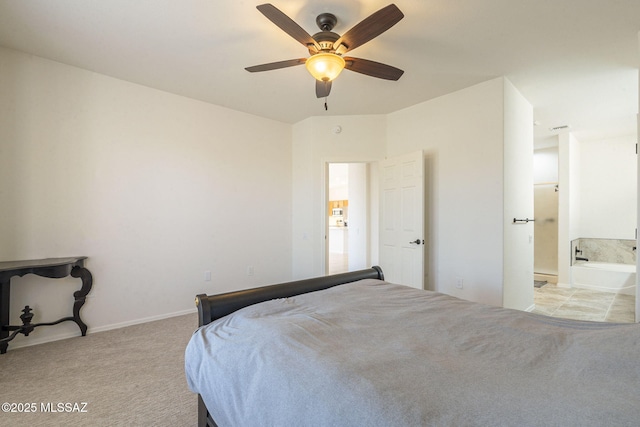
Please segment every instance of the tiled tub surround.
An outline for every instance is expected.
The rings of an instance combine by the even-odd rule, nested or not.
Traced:
[[[572,265],[576,262],[576,256],[586,258],[591,262],[597,262],[617,264],[625,264],[636,265],[636,250],[633,249],[636,245],[636,240],[630,239],[609,239],[587,238],[580,238],[572,241],[571,250]],[[576,255],[576,247],[581,252]]]

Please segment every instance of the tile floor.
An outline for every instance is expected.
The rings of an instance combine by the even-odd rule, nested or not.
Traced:
[[[605,322],[633,323],[635,319],[635,296],[575,288],[563,288],[550,283],[538,288],[534,288],[535,313],[547,315],[554,317]]]
[[[575,288],[564,288],[548,283],[539,288],[534,286],[534,300],[535,308],[532,312],[554,317],[605,322],[631,323],[635,322],[635,296]],[[348,254],[330,253],[330,274],[348,271]]]

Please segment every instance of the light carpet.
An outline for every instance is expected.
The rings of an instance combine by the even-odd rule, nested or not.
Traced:
[[[197,422],[197,396],[188,390],[184,372],[184,350],[191,335],[198,325],[196,313],[94,334],[12,350],[10,343],[8,352],[0,357],[0,404],[15,403],[14,409],[36,409],[36,412],[26,413],[0,412],[0,426],[195,426]]]

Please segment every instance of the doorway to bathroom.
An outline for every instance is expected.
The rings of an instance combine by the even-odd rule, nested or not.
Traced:
[[[548,314],[557,317],[579,318],[585,320],[632,322],[636,316],[637,294],[636,274],[637,254],[637,230],[638,170],[635,134],[606,139],[580,140],[570,133],[558,135],[558,145],[534,150],[534,286],[541,284],[542,288],[535,291],[535,307]],[[563,305],[543,308],[554,299],[543,298],[549,293],[563,296]],[[554,281],[558,286],[547,286]]]
[[[539,288],[547,283],[558,283],[558,275],[559,219],[559,152],[557,146],[539,148],[534,151],[534,280],[534,286]]]
[[[547,283],[557,283],[558,269],[558,193],[559,189],[557,181],[549,183],[540,183],[534,184],[534,230],[534,287],[540,287]]]

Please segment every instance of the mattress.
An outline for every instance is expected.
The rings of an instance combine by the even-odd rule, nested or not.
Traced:
[[[524,425],[637,426],[640,419],[640,324],[618,324],[565,320],[469,302],[449,296],[367,278],[321,291],[269,301],[244,308],[196,330],[185,352],[185,368],[189,389],[200,394],[218,426],[377,426]]]

